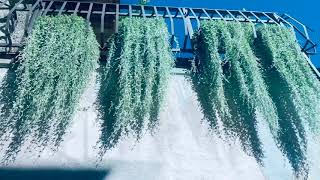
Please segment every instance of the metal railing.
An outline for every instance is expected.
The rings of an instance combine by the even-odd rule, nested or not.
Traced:
[[[16,17],[14,14],[18,11],[28,11],[25,23],[25,36],[27,36],[32,30],[35,21],[39,16],[50,15],[72,14],[82,16],[89,22],[93,21],[100,22],[100,32],[103,36],[105,32],[105,24],[111,22],[106,22],[106,17],[112,17],[115,21],[114,31],[118,33],[118,27],[119,19],[121,16],[151,18],[154,17],[161,17],[168,20],[168,25],[172,40],[177,36],[179,36],[176,32],[176,27],[177,21],[183,21],[184,31],[184,37],[178,39],[183,39],[183,43],[182,47],[172,47],[172,50],[178,52],[187,52],[192,53],[192,49],[187,47],[188,42],[192,37],[194,30],[200,28],[202,20],[215,20],[234,21],[251,23],[254,33],[256,24],[276,24],[280,26],[286,26],[294,31],[299,39],[301,50],[308,56],[316,53],[316,44],[310,39],[309,34],[310,29],[300,22],[287,14],[278,15],[277,13],[271,12],[251,11],[239,10],[212,9],[181,7],[153,6],[133,5],[125,4],[105,3],[89,1],[80,1],[46,0],[36,0],[34,3],[25,5],[26,0],[20,0],[11,8],[7,17],[6,29],[7,31],[6,35],[9,40],[10,36],[14,28],[14,24],[12,18]],[[22,45],[9,41],[6,43],[1,43],[0,47],[17,47]]]

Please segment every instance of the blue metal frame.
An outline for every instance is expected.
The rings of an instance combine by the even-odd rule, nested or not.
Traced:
[[[254,30],[257,24],[276,24],[280,26],[285,26],[292,29],[294,31],[301,42],[300,43],[301,49],[307,56],[316,54],[316,44],[310,39],[309,34],[310,29],[300,22],[289,15],[285,14],[280,15],[274,12],[249,11],[241,10],[212,9],[180,7],[154,6],[132,5],[126,4],[106,3],[90,1],[80,1],[72,0],[68,1],[60,0],[37,0],[32,4],[28,6],[25,5],[28,0],[20,0],[11,8],[7,17],[7,21],[6,26],[8,43],[0,43],[0,47],[9,47],[9,49],[20,46],[11,42],[11,34],[15,26],[14,21],[15,15],[17,11],[29,11],[25,23],[25,37],[32,31],[32,29],[34,22],[37,17],[49,14],[57,15],[66,14],[76,14],[85,17],[88,21],[92,21],[91,15],[100,16],[100,31],[103,36],[104,31],[105,17],[110,16],[115,17],[115,32],[118,32],[118,22],[120,16],[141,17],[147,18],[154,17],[161,17],[169,19],[169,30],[173,39],[177,36],[175,32],[175,25],[177,21],[183,20],[184,26],[184,38],[179,38],[184,40],[182,48],[172,47],[172,50],[176,52],[185,52],[192,53],[192,49],[188,49],[186,44],[192,37],[193,29],[198,29],[201,25],[201,20],[217,20],[232,21],[247,22],[251,23]],[[21,7],[22,3],[25,6]]]

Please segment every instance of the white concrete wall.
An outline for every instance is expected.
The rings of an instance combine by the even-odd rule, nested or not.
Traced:
[[[263,143],[265,155],[265,167],[259,166],[253,157],[248,156],[242,149],[239,142],[224,142],[215,134],[210,131],[207,122],[202,120],[203,116],[199,107],[195,92],[192,90],[190,82],[182,75],[172,75],[168,88],[168,93],[165,106],[161,112],[160,124],[157,131],[153,136],[149,133],[145,133],[140,141],[136,142],[132,137],[122,139],[118,145],[113,149],[108,151],[101,162],[98,165],[99,168],[111,169],[111,173],[107,179],[116,180],[132,179],[137,180],[211,180],[215,179],[232,180],[244,179],[248,180],[269,179],[293,179],[290,165],[279,150],[277,148],[265,123],[259,123],[258,127],[259,135]],[[97,164],[98,150],[95,147],[100,134],[99,125],[95,103],[99,86],[96,82],[95,75],[94,75],[84,93],[72,123],[58,152],[54,152],[49,149],[43,151],[39,157],[37,152],[30,152],[26,150],[27,146],[23,147],[23,151],[19,153],[16,162],[9,166],[20,167],[36,167],[95,168]],[[311,171],[311,177],[317,177],[320,168],[316,166]],[[6,69],[0,69],[0,81],[6,73]],[[1,157],[4,152],[0,152]]]

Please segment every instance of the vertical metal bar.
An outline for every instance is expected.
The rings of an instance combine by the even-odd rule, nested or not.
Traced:
[[[77,15],[78,10],[80,5],[80,2],[77,2],[76,7],[73,13],[73,15]]]
[[[257,21],[259,21],[263,24],[265,24],[254,12],[250,11],[247,12],[249,12],[255,17]]]
[[[243,12],[239,11],[238,11],[245,19],[247,21],[253,23],[251,21]]]
[[[266,16],[268,19],[273,21],[278,25],[280,25],[278,22],[273,19],[268,15],[266,13],[262,12],[262,14]]]
[[[116,4],[116,12],[115,27],[115,33],[118,33],[119,29],[119,4]]]
[[[104,31],[104,23],[105,15],[106,5],[104,2],[103,4],[101,17],[100,28],[100,32],[103,33]]]
[[[239,22],[239,20],[228,10],[225,11],[236,21]]]
[[[24,0],[21,0],[14,5],[14,6],[9,12],[7,16],[6,25],[6,29],[9,36],[10,33],[10,21],[13,13],[16,9],[22,2]]]
[[[186,8],[183,8],[183,12],[185,13],[185,17],[187,29],[189,34],[190,39],[194,38],[193,37],[194,32],[193,29],[192,25],[191,20],[188,14],[189,14],[190,10],[186,10]]]
[[[158,17],[159,14],[158,13],[157,7],[155,5],[154,7],[154,11],[155,17]]]
[[[184,29],[185,35],[183,49],[186,49],[187,44],[188,40],[188,36],[189,34],[191,38],[192,34],[188,31],[187,22],[184,14],[182,10],[180,9],[182,8],[178,8],[178,10],[182,17],[184,22]]]
[[[174,24],[172,16],[170,11],[168,7],[165,7],[167,13],[169,17],[170,21],[171,25],[170,23],[171,31],[171,35],[174,36]]]
[[[105,37],[104,28],[105,30],[104,23],[105,17],[106,11],[105,13],[106,9],[106,3],[103,3],[102,7],[100,23],[100,43],[102,46],[103,48],[104,46],[104,41]]]
[[[92,10],[93,4],[94,3],[90,3],[88,11],[87,16],[86,18],[88,22],[90,22],[90,18]]]
[[[65,7],[67,3],[67,1],[63,2],[63,4],[60,9],[58,13],[58,15],[61,15],[63,10],[64,10]]]
[[[257,38],[257,34],[256,30],[255,25],[245,14],[240,11],[237,11],[249,22],[250,22],[251,25],[253,30],[254,36],[254,38]]]
[[[294,28],[293,25],[283,18],[281,16],[277,15],[277,16],[280,20],[284,22],[288,25],[289,25],[293,32],[294,32]]]
[[[197,22],[197,29],[201,28],[200,27],[200,21],[198,17],[196,15],[192,8],[189,8],[192,14],[195,18]]]
[[[199,15],[198,16],[198,17],[201,21],[202,17],[201,19],[203,12],[204,11],[200,11]]]
[[[209,19],[210,20],[211,20],[211,16],[209,15],[205,9],[202,9],[202,10],[204,13]]]
[[[35,21],[38,17],[38,15],[39,17],[41,13],[40,9],[37,9],[33,14],[33,15],[29,23],[28,29],[27,32],[29,35],[30,33],[31,32]]]
[[[226,21],[224,16],[222,16],[222,15],[219,11],[215,9],[214,11],[216,12],[223,21]]]
[[[129,5],[129,10],[128,8],[129,12],[128,13],[130,18],[132,18],[132,5]]]
[[[305,36],[306,36],[308,40],[310,39],[306,26],[296,19],[287,14],[284,14],[284,15],[294,21],[302,26],[305,32]]]
[[[145,10],[143,5],[141,5],[141,10],[143,18],[146,18]]]
[[[41,3],[41,7],[42,7],[40,11],[40,14],[38,15],[42,16],[44,9],[44,8],[46,4],[47,3],[42,1]]]
[[[48,12],[50,8],[54,2],[55,1],[51,1],[46,8],[43,14],[45,16]]]
[[[28,31],[28,27],[30,23],[30,17],[32,14],[32,13],[41,0],[37,0],[37,2],[31,7],[30,8],[26,16],[25,23],[25,29],[24,30],[26,34]]]

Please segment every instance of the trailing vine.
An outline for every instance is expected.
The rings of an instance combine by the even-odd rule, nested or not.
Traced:
[[[319,138],[319,127],[320,113],[319,106],[320,94],[318,90],[320,84],[315,75],[312,71],[308,63],[306,58],[301,51],[294,34],[290,29],[274,25],[269,25],[259,28],[258,33],[259,37],[256,44],[260,47],[261,50],[256,50],[262,57],[262,64],[264,64],[264,68],[269,69],[265,73],[270,85],[270,91],[274,101],[277,105],[280,119],[280,124],[281,130],[279,134],[280,138],[280,143],[282,150],[288,158],[298,178],[304,178],[308,177],[308,163],[306,159],[307,139],[306,140],[307,132],[311,132],[311,135],[316,138]],[[288,138],[288,134],[291,134],[290,138]]]
[[[99,113],[102,120],[102,133],[100,139],[102,154],[108,149],[113,147],[118,141],[122,135],[126,136],[130,134],[135,136],[139,139],[142,129],[147,126],[152,130],[158,122],[159,114],[164,98],[173,63],[174,62],[169,43],[169,36],[165,22],[161,19],[125,18],[119,22],[119,33],[111,38],[107,65],[100,71],[100,78],[101,88],[99,94]]]
[[[202,110],[206,119],[210,122],[212,128],[218,131],[218,119],[226,120],[231,118],[231,117],[224,93],[223,78],[224,80],[223,69],[221,65],[222,60],[219,54],[219,38],[218,29],[216,28],[216,24],[212,21],[204,21],[201,26],[201,30],[195,35],[194,42],[194,47],[197,57],[200,61],[197,65],[197,72],[192,74],[192,78],[195,90],[198,92],[198,99],[202,106]]]
[[[49,143],[53,143],[54,147],[58,147],[71,120],[80,97],[91,73],[95,70],[99,54],[99,46],[91,29],[83,18],[75,16],[45,16],[38,19],[35,24],[32,34],[28,37],[26,45],[22,52],[19,66],[16,72],[18,88],[13,107],[9,117],[9,122],[6,126],[11,133],[11,141],[6,152],[5,160],[14,160],[15,156],[19,151],[20,147],[27,138],[32,136],[31,144],[35,144],[41,147],[45,146]]]
[[[243,142],[244,148],[252,152],[257,159],[261,162],[263,155],[261,148],[260,141],[257,134],[256,127],[257,118],[256,113],[259,112],[267,122],[274,137],[277,138],[278,129],[279,129],[277,112],[274,104],[268,93],[266,85],[262,76],[262,71],[259,66],[257,59],[250,45],[253,43],[253,33],[250,24],[241,24],[233,22],[213,21],[207,21],[202,23],[201,29],[197,36],[195,49],[199,58],[200,62],[198,66],[199,73],[193,73],[193,79],[200,102],[206,118],[211,121],[217,115],[221,118],[226,132],[236,133]]]
[[[292,97],[298,112],[302,120],[307,122],[304,123],[308,125],[308,129],[310,129],[313,134],[319,137],[320,133],[320,110],[319,106],[320,100],[320,92],[319,94],[320,83],[307,62],[306,58],[301,51],[294,34],[291,30],[278,26],[273,26],[271,25],[260,28],[260,31],[262,38],[263,43],[267,44],[269,49],[272,54],[273,58],[273,64],[276,69],[285,80],[288,84],[292,91]]]

